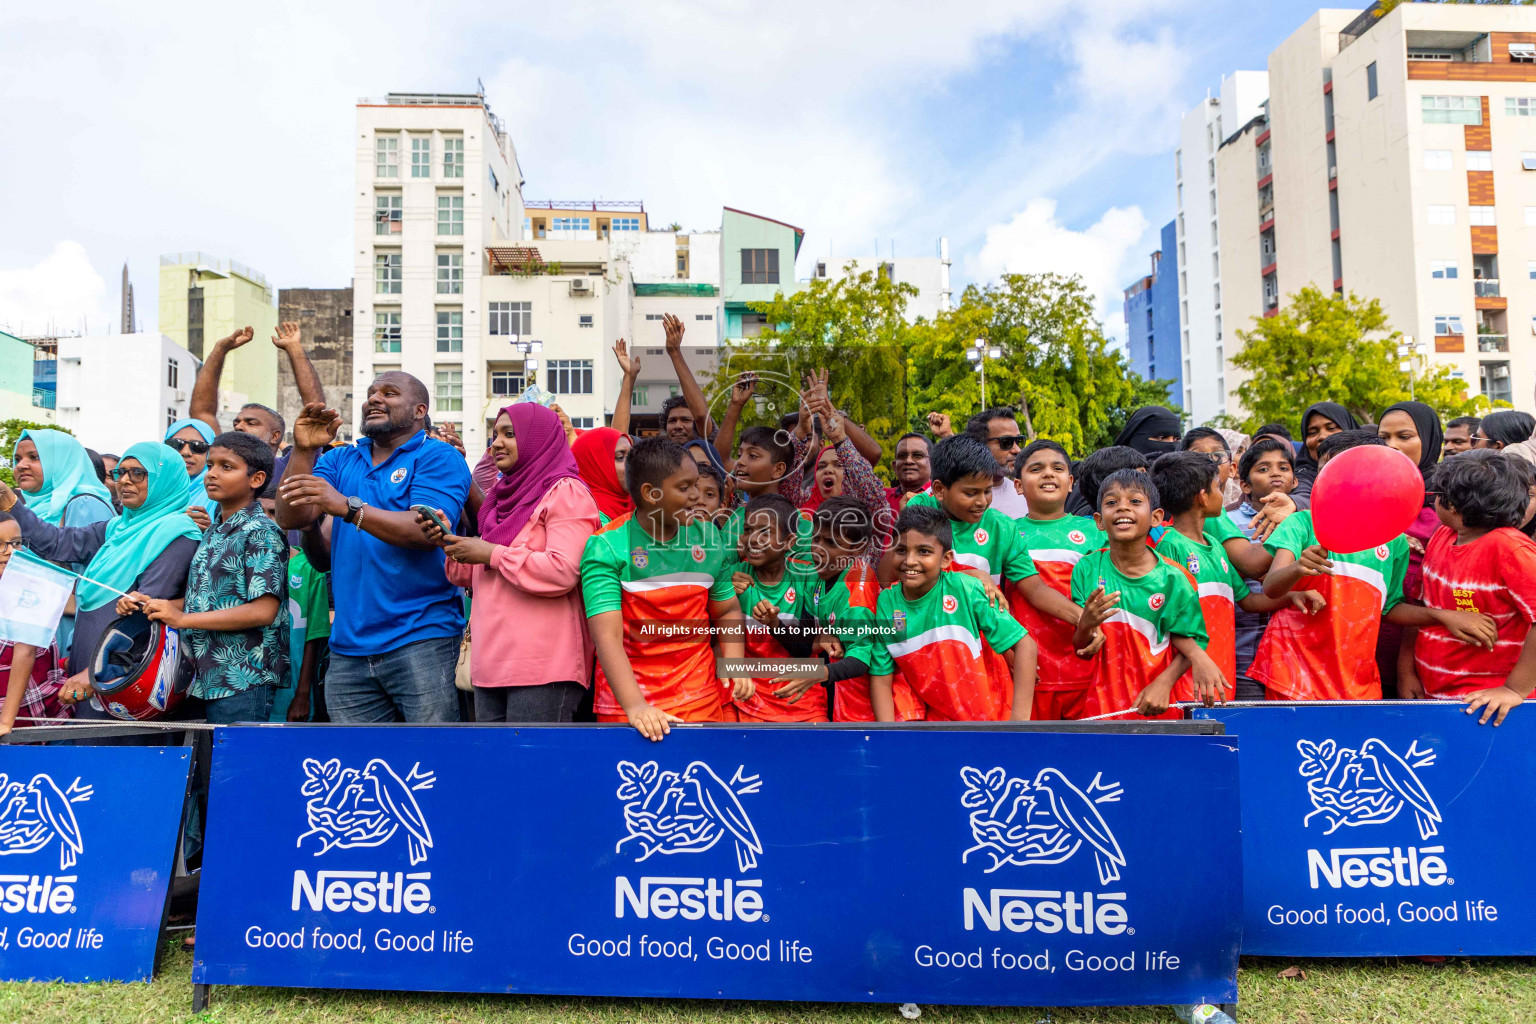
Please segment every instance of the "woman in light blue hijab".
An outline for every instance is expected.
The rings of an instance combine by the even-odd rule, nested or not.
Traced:
[[[216,435],[214,428],[200,419],[189,418],[175,421],[166,430],[165,443],[180,454],[189,479],[187,494],[187,504],[203,507],[211,517],[218,503],[207,496],[204,484],[208,448]]]

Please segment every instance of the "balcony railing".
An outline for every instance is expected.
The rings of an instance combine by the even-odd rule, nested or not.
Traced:
[[[56,391],[34,387],[32,390],[31,403],[33,407],[48,409],[56,409]]]
[[[1474,280],[1474,292],[1476,297],[1500,297],[1500,280],[1495,278],[1480,278]]]
[[[1498,334],[1484,333],[1480,331],[1478,335],[1478,352],[1483,353],[1508,353],[1508,337],[1504,334]]]

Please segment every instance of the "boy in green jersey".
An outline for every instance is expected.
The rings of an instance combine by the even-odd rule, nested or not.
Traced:
[[[743,560],[732,577],[738,600],[746,620],[746,657],[756,660],[779,660],[810,655],[810,638],[803,634],[814,629],[812,594],[820,585],[810,566],[790,561],[787,556],[796,540],[798,525],[803,521],[797,508],[781,494],[755,496],[745,507],[745,528],[741,544]],[[750,697],[734,699],[733,706],[741,721],[782,722],[828,721],[826,689],[818,685],[786,697],[778,692],[772,673],[754,679],[756,690]]]

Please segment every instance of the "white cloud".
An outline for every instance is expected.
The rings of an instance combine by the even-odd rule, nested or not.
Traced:
[[[1123,338],[1122,294],[1124,285],[1134,274],[1135,261],[1142,257],[1142,243],[1151,225],[1138,207],[1107,209],[1095,223],[1080,231],[1067,228],[1056,219],[1057,203],[1049,198],[1035,198],[1008,222],[988,227],[984,244],[974,262],[975,274],[989,277],[1002,272],[1027,273],[1053,272],[1065,275],[1080,275],[1086,288],[1098,299],[1099,316],[1108,334]]]
[[[97,334],[113,322],[105,281],[92,265],[84,247],[75,241],[61,241],[56,244],[50,254],[31,266],[0,271],[0,325],[12,333],[34,335],[56,331],[68,333],[80,332],[86,328]]]

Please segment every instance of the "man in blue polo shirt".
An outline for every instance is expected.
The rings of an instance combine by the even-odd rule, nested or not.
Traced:
[[[284,529],[304,529],[326,514],[335,517],[331,537],[332,583],[336,612],[330,644],[333,653],[326,679],[326,705],[333,723],[421,722],[457,721],[459,712],[454,677],[464,622],[460,592],[445,578],[443,549],[426,541],[409,506],[417,503],[444,510],[461,510],[470,487],[470,472],[462,454],[424,433],[430,397],[421,380],[402,372],[387,372],[370,384],[363,411],[362,434],[355,446],[325,450],[338,434],[341,414],[318,403],[307,404],[294,424],[294,446],[278,490],[276,519]]]

